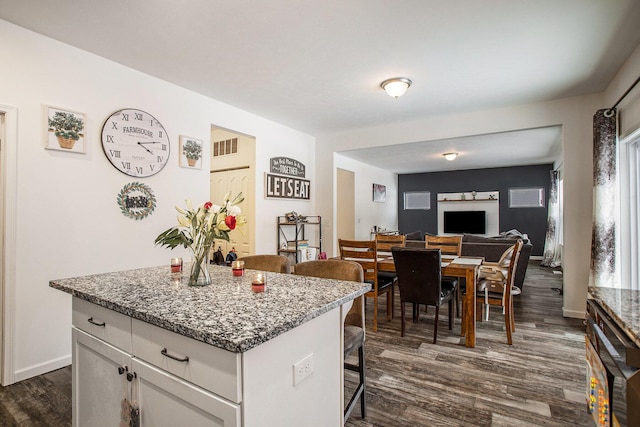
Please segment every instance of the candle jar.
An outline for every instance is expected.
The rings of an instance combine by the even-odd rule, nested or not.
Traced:
[[[244,261],[238,260],[234,260],[236,261],[232,261],[231,267],[232,269],[232,273],[234,277],[240,277],[244,275]]]
[[[171,261],[171,272],[173,273],[177,273],[182,271],[182,269],[183,263],[182,258],[172,258]]]
[[[266,285],[266,273],[255,273],[252,278],[252,290],[257,293],[260,293],[265,291]]]

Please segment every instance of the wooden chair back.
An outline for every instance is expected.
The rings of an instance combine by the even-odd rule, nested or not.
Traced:
[[[425,237],[426,247],[432,249],[440,249],[442,255],[454,255],[461,256],[462,240],[462,236],[438,236],[426,235]]]
[[[378,255],[391,256],[391,247],[405,247],[406,237],[405,235],[376,234],[376,244]]]
[[[376,244],[376,240],[349,240],[339,239],[340,258],[343,260],[353,261],[358,263],[362,266],[364,275],[364,280],[375,284],[374,289],[377,288],[378,270],[377,263],[378,257]]]

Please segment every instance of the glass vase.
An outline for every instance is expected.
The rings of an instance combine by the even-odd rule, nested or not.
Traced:
[[[209,261],[209,250],[205,250],[200,254],[192,253],[188,285],[191,286],[205,286],[211,284],[211,277],[208,269]]]

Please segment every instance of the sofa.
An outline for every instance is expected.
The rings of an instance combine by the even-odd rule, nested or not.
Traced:
[[[495,237],[485,237],[474,235],[465,234],[462,238],[461,256],[484,257],[487,262],[497,262],[501,256],[510,246],[514,245],[517,238],[522,238],[524,243],[517,263],[514,284],[522,290],[529,260],[533,246],[526,237],[517,233],[513,233],[510,235],[506,234]],[[412,239],[406,239],[406,247],[424,247],[424,240]]]

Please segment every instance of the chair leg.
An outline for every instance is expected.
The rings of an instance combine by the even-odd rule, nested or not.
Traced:
[[[419,321],[419,304],[412,304],[412,319],[413,323],[418,323]]]
[[[374,308],[373,306],[374,311],[373,322],[373,332],[377,332],[377,327],[378,307],[378,296],[376,293],[373,297],[373,302]]]
[[[512,332],[515,332],[515,316],[513,306],[513,298],[511,298],[511,305],[510,303],[511,309],[511,318],[512,328]]]
[[[394,284],[390,285],[390,290],[387,291],[387,321],[391,321],[392,320],[393,300],[393,285]]]
[[[461,317],[460,313],[460,309],[459,304],[461,297],[461,293],[459,285],[456,289],[455,297],[455,301],[456,317],[460,318]]]
[[[360,382],[362,386],[362,391],[360,399],[361,399],[361,418],[366,418],[366,370],[364,350],[364,343],[359,350],[359,358],[360,378]]]
[[[405,333],[405,304],[402,300],[400,303],[401,311],[401,337],[404,337]]]
[[[361,416],[364,420],[366,416],[366,371],[364,351],[364,344],[358,348],[358,359],[359,361],[357,366],[344,362],[344,369],[347,369],[351,371],[358,372],[359,376],[359,382],[349,402],[346,406],[343,414],[344,422],[346,423],[356,403],[357,399],[360,399],[361,407]]]
[[[440,306],[436,306],[435,310],[434,329],[434,334],[433,343],[436,344],[437,336],[438,322],[439,314],[439,310]]]
[[[454,302],[455,302],[453,298],[449,300],[449,308],[448,312],[449,322],[449,330],[451,330],[453,329],[454,317],[454,313],[453,306]],[[456,309],[457,307],[457,303],[455,303],[456,305]]]

